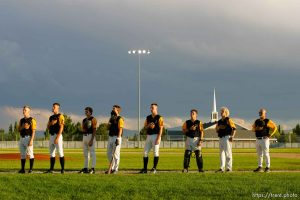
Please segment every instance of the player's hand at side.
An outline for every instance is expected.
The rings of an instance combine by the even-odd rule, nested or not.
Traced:
[[[33,141],[31,139],[28,144],[28,146],[33,146]]]
[[[89,142],[89,146],[92,146],[93,144],[93,140],[90,140]]]
[[[233,137],[230,137],[229,140],[229,142],[233,142]]]
[[[119,139],[116,139],[115,144],[117,147],[120,143]]]
[[[159,145],[161,140],[161,137],[157,137],[155,141],[155,145]]]
[[[58,137],[56,137],[54,141],[54,144],[58,144]]]
[[[196,145],[202,147],[202,141],[199,140],[198,144]]]

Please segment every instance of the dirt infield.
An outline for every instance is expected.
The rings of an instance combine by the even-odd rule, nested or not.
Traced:
[[[0,160],[19,160],[20,158],[20,154],[18,153],[3,153],[1,154],[0,155]],[[38,160],[49,160],[49,154],[34,154],[35,159]],[[67,160],[69,160],[68,158]]]

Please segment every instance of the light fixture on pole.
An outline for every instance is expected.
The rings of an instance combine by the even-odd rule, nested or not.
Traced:
[[[150,54],[150,50],[140,49],[136,50],[129,50],[128,53],[130,55],[138,55],[138,131],[139,137],[138,137],[140,141],[140,79],[141,63],[141,55],[148,55]]]

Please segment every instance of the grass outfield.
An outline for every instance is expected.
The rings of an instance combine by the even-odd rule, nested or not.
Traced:
[[[251,172],[256,166],[256,154],[254,149],[233,149],[233,160],[234,172],[230,173],[220,174],[213,173],[219,166],[219,162],[218,149],[203,149],[204,165],[204,169],[209,171],[203,174],[195,173],[183,174],[175,171],[181,170],[184,150],[180,149],[161,149],[160,154],[160,159],[158,169],[162,171],[155,174],[136,174],[137,170],[141,168],[142,164],[142,149],[121,149],[121,155],[120,172],[116,175],[106,175],[102,172],[107,169],[106,150],[102,149],[97,149],[97,174],[93,175],[87,174],[80,174],[74,173],[74,170],[78,170],[82,168],[83,162],[82,150],[78,149],[65,149],[66,163],[67,174],[41,174],[41,172],[49,168],[49,160],[35,160],[35,174],[18,174],[16,173],[20,166],[20,160],[12,160],[2,159],[0,155],[0,199],[104,199],[252,199],[264,195],[282,195],[282,197],[289,195],[294,197],[289,199],[299,199],[300,195],[300,149],[271,149],[271,169],[275,171],[284,170],[288,170],[291,172],[255,173]],[[18,149],[1,149],[0,154],[18,153]],[[35,149],[35,153],[48,155],[48,149]],[[196,166],[195,159],[191,159],[191,170],[196,170]],[[152,160],[153,156],[151,155],[149,165],[150,169],[152,166]],[[59,169],[59,160],[56,163],[56,169]]]
[[[279,195],[292,195],[299,198],[300,192],[299,185],[300,173],[271,173],[267,174],[263,173],[250,173],[236,172],[224,174],[206,173],[202,174],[196,173],[192,174],[172,173],[164,173],[153,175],[106,175],[62,174],[53,175],[27,174],[23,175],[15,174],[0,174],[0,185],[1,199],[81,199],[146,199],[255,199],[256,195],[264,195],[268,194]],[[298,199],[296,198],[287,198],[290,199]]]

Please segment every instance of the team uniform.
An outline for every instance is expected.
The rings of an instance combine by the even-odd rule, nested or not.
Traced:
[[[49,122],[49,127],[48,127],[50,135],[49,145],[50,159],[50,170],[48,171],[52,172],[54,168],[55,163],[56,149],[58,152],[58,154],[60,158],[61,170],[62,173],[64,173],[64,164],[65,160],[64,159],[63,142],[63,138],[62,134],[60,135],[58,139],[58,143],[56,145],[54,142],[60,129],[61,125],[64,125],[64,122],[65,120],[63,115],[59,113],[60,114],[55,114],[51,116],[50,115]]]
[[[32,146],[28,146],[29,143],[31,139],[34,130],[35,132],[36,128],[36,121],[33,117],[26,118],[25,117],[21,119],[19,123],[19,127],[20,137],[19,146],[21,157],[21,169],[19,172],[21,173],[25,173],[25,169],[26,157],[28,155],[30,159],[30,167],[29,174],[30,172],[31,174],[34,162],[33,144]]]
[[[109,135],[107,147],[107,156],[109,163],[113,159],[112,167],[111,169],[112,173],[116,173],[118,171],[120,160],[120,153],[122,141],[122,133],[120,137],[118,137],[120,129],[124,127],[124,119],[120,116],[113,116],[109,121],[110,125],[109,130]],[[116,145],[116,140],[120,141],[118,145]]]
[[[269,137],[273,136],[277,129],[275,123],[269,119],[263,119],[265,120],[259,119],[258,119],[254,122],[253,127],[253,131],[255,131],[256,137],[256,148],[258,159],[258,167],[257,171],[260,171],[262,167],[263,163],[263,157],[265,157],[266,166],[266,170],[269,170],[270,166],[270,162],[269,147],[270,144]]]
[[[202,142],[201,133],[202,131],[203,133],[203,125],[201,121],[197,120],[193,121],[191,120],[187,120],[183,125],[183,130],[187,130],[188,131],[184,134],[186,135],[185,150],[184,158],[183,167],[188,171],[190,160],[191,155],[194,150],[196,157],[196,161],[198,168],[199,172],[203,172],[203,160],[201,151],[201,147],[202,146],[198,145],[201,140]],[[194,130],[190,129],[193,127],[197,128]]]
[[[159,115],[154,116],[150,115],[146,117],[145,123],[145,127],[146,127],[151,123],[155,124],[153,129],[149,128],[147,128],[147,137],[145,142],[144,151],[144,172],[147,172],[148,159],[148,155],[151,149],[153,148],[154,158],[154,164],[152,170],[155,174],[159,158],[159,144],[155,144],[155,142],[160,131],[160,127],[164,126],[163,117]]]
[[[226,164],[227,171],[232,171],[232,142],[230,142],[232,131],[236,130],[236,127],[233,121],[233,120],[228,117],[221,119],[217,122],[216,129],[219,138],[220,158],[220,170],[223,171],[224,171]]]
[[[88,145],[91,140],[94,132],[97,127],[97,120],[92,115],[90,118],[86,118],[82,121],[83,137],[83,144],[84,162],[84,167],[83,172],[87,173],[88,171],[90,156],[92,161],[91,168],[91,172],[93,172],[96,164],[96,159],[95,146],[96,140],[95,136],[93,142],[92,146]]]

